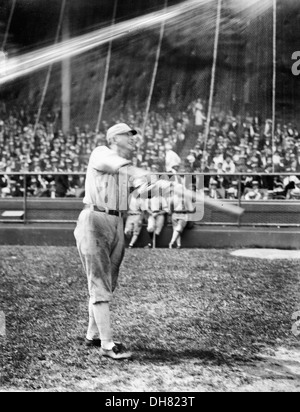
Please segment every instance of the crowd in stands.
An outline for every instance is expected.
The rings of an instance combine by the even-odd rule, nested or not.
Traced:
[[[185,160],[185,170],[190,173],[199,172],[210,173],[213,177],[205,176],[205,183],[206,190],[211,197],[237,199],[240,186],[242,199],[249,200],[285,199],[300,199],[300,136],[297,128],[290,124],[276,124],[274,138],[272,138],[272,121],[268,119],[264,122],[257,116],[253,117],[249,116],[243,118],[215,110],[212,117],[208,138],[205,142],[204,126],[199,128],[196,144]],[[229,177],[225,175],[234,173],[245,174],[240,181],[237,176]],[[263,174],[270,174],[278,172],[278,176],[259,176]],[[291,177],[281,176],[282,173],[291,173]]]
[[[272,140],[272,120],[263,121],[257,116],[234,116],[216,109],[213,111],[208,138],[205,140],[206,132],[205,103],[199,98],[189,106],[185,112],[169,113],[162,107],[150,113],[146,127],[144,127],[144,112],[130,110],[107,122],[103,122],[101,131],[95,132],[87,125],[81,128],[77,127],[66,136],[56,128],[57,116],[50,113],[35,128],[35,118],[28,113],[26,108],[8,110],[4,104],[0,105],[0,174],[0,197],[23,196],[25,185],[28,196],[45,197],[82,197],[84,193],[84,176],[69,175],[69,173],[85,173],[89,157],[95,147],[106,143],[105,139],[106,131],[111,124],[125,122],[140,131],[136,152],[132,159],[133,164],[155,173],[166,172],[179,175],[182,173],[207,173],[204,178],[206,195],[215,198],[238,199],[240,189],[244,200],[289,199],[300,199],[300,137],[296,128],[291,124],[277,124],[274,138]],[[195,145],[185,159],[181,159],[180,155],[187,141],[195,141]],[[33,172],[37,175],[26,178],[26,184],[23,176],[10,176],[9,173]],[[269,174],[274,171],[278,176],[260,176],[261,172]],[[234,173],[246,174],[240,180]],[[280,176],[284,172],[290,173],[290,177]],[[62,175],[52,175],[56,172],[66,172]]]

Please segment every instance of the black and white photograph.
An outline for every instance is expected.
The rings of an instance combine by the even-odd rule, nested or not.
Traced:
[[[124,407],[132,410],[153,407],[201,408],[200,394],[226,392],[300,392],[300,0],[0,0],[0,393],[11,392],[94,392],[100,394],[99,407]]]

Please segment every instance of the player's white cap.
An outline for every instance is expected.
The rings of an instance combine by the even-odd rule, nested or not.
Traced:
[[[106,138],[108,143],[109,143],[111,139],[117,135],[124,134],[122,133],[127,133],[131,132],[133,135],[137,135],[138,132],[135,130],[130,128],[127,124],[123,123],[119,123],[108,129]]]

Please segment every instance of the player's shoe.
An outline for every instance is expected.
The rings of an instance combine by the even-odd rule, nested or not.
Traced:
[[[130,244],[129,247],[129,249],[132,249],[133,247],[134,246]]]
[[[143,248],[145,249],[152,249],[152,244],[150,243],[148,243],[148,245]]]
[[[90,340],[86,338],[85,341],[85,343],[86,347],[90,347],[88,348],[95,347],[99,347],[97,348],[101,347],[101,341],[100,339],[96,339]]]
[[[173,249],[173,244],[171,242],[169,245],[169,249]]]
[[[106,350],[102,348],[100,350],[100,354],[101,356],[110,358],[116,360],[123,360],[132,358],[132,353],[125,348],[125,346],[121,343],[115,343],[114,347],[110,350]]]
[[[181,249],[182,247],[181,246],[177,246],[177,249]]]

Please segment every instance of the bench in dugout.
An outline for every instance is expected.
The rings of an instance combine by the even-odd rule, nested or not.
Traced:
[[[1,220],[5,222],[7,221],[8,222],[13,220],[14,221],[18,221],[23,222],[24,216],[24,211],[17,211],[7,210],[1,213]]]

